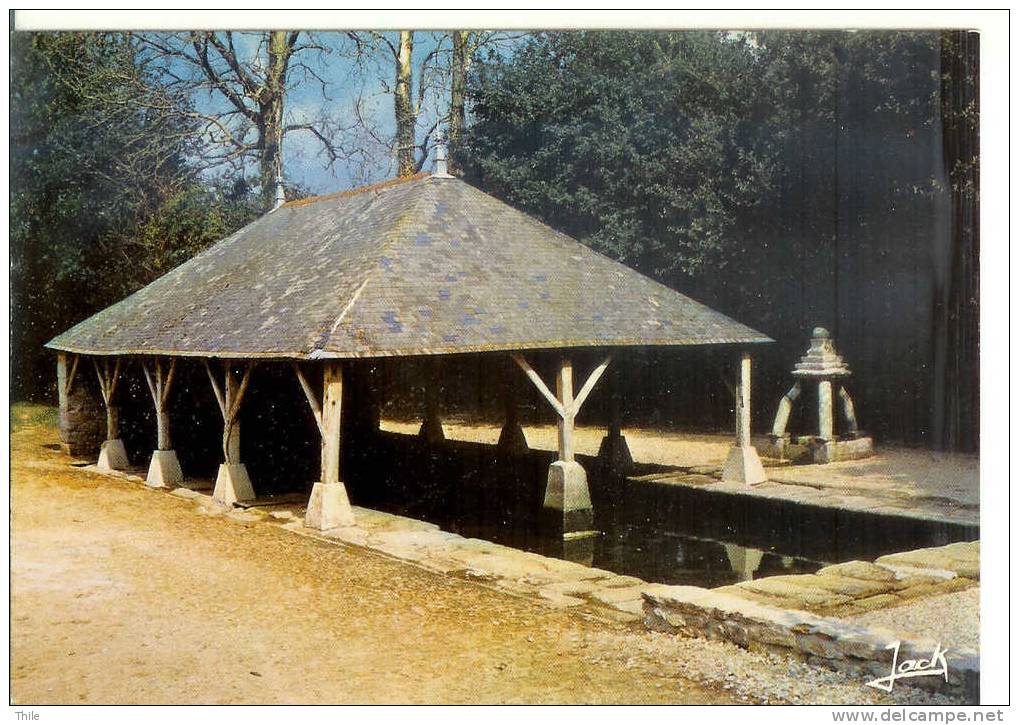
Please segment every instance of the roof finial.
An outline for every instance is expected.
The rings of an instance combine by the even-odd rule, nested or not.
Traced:
[[[283,165],[281,159],[276,159],[276,198],[272,205],[272,211],[275,211],[286,203],[286,193],[283,187]]]
[[[447,150],[445,142],[441,141],[436,144],[435,151],[435,170],[431,176],[441,178],[452,178],[448,171],[447,158]]]

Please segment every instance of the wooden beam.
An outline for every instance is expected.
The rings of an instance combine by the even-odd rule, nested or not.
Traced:
[[[73,384],[76,377],[78,365],[81,356],[76,354],[72,356],[72,360],[70,370],[64,385],[64,395],[69,397],[73,388]]]
[[[245,393],[247,388],[254,363],[247,361],[240,384],[236,389],[229,406],[228,418],[231,423],[236,420]],[[228,365],[228,376],[232,375],[230,374]]]
[[[787,391],[779,403],[771,434],[777,437],[781,437],[785,434],[794,401],[796,401],[801,393],[801,385],[800,381],[796,381],[789,391]]]
[[[112,379],[110,385],[110,396],[111,400],[115,394],[120,377],[122,365],[122,357],[117,356],[114,367]]]
[[[572,415],[575,417],[598,381],[609,365],[611,361],[611,355],[609,355],[594,369],[575,398],[572,408]]]
[[[322,408],[311,386],[300,367],[299,363],[293,362],[292,366],[312,411],[314,419],[319,431],[321,437],[325,437],[325,432],[322,417]]]
[[[846,388],[840,385],[838,394],[842,404],[843,413],[850,435],[855,436],[859,433],[858,425],[855,413],[855,406],[849,393]]]
[[[520,354],[515,353],[510,356],[523,371],[560,417],[563,418],[566,414],[566,410],[557,398],[545,384],[538,373],[533,369],[524,357]]]
[[[93,365],[98,379],[101,396],[105,405],[109,406],[109,399],[107,386],[103,371],[97,358],[93,358]]]
[[[153,375],[148,363],[143,360],[142,365],[143,372],[152,398],[155,404],[158,406],[158,401],[159,397]]]
[[[204,364],[217,402],[221,411],[224,422],[227,418],[227,410],[226,403],[223,392],[220,387],[212,370],[208,359],[203,359]]]
[[[174,379],[177,362],[177,358],[171,358],[170,365],[165,381],[162,386],[160,402],[162,407],[165,408]]]

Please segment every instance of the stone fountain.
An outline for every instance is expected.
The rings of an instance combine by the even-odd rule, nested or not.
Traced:
[[[799,462],[824,463],[870,457],[873,452],[873,440],[858,429],[854,405],[844,382],[851,374],[849,367],[837,352],[828,330],[817,326],[813,331],[810,347],[791,372],[796,382],[780,401],[769,440],[767,456]],[[791,436],[786,430],[794,402],[800,397],[804,383],[817,383],[818,431],[816,435]],[[845,426],[844,434],[840,436],[835,434],[835,407],[832,388],[836,388]]]

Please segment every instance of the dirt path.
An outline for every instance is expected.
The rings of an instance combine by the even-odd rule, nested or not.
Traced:
[[[362,550],[320,543],[265,524],[250,524],[198,514],[190,502],[124,482],[69,467],[67,457],[45,446],[57,443],[52,409],[18,405],[12,415],[12,635],[11,680],[14,703],[407,703],[516,702],[589,703],[729,702],[729,695],[671,675],[630,666],[625,653],[600,652],[595,662],[584,650],[587,639],[643,637],[640,633],[556,611],[466,582],[425,572]]]

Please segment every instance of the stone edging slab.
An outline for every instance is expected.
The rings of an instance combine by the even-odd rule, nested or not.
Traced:
[[[940,643],[925,639],[903,640],[901,635],[884,628],[868,627],[795,609],[786,609],[750,600],[730,592],[687,586],[650,585],[644,592],[644,624],[653,631],[727,641],[746,649],[779,654],[869,680],[889,676],[893,654],[889,646],[900,641],[898,663],[912,659],[929,659]],[[979,654],[973,650],[949,650],[945,656],[948,668],[948,681],[939,676],[920,677],[899,683],[947,693],[977,702],[979,686]],[[913,576],[915,571],[926,571],[913,568],[906,575]],[[912,552],[905,552],[902,561],[907,560]],[[890,555],[893,562],[901,555]]]

